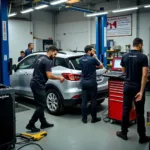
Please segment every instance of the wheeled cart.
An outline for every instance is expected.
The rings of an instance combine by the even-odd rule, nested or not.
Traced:
[[[4,85],[0,85],[0,150],[7,150],[8,148],[15,147],[16,137],[15,114],[15,94],[13,89],[5,86]]]
[[[113,123],[115,121],[122,121],[123,107],[123,95],[124,79],[122,77],[118,78],[113,77],[111,78],[110,76],[108,83],[109,81],[108,86],[109,91],[108,104],[108,116],[110,120],[111,118],[111,123]],[[130,113],[130,122],[133,122],[133,120],[136,124],[136,112],[134,106],[133,104],[133,106]]]

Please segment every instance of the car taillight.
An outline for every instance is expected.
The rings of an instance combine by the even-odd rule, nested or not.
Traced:
[[[81,95],[76,95],[72,97],[72,99],[76,99],[81,98]]]
[[[63,73],[62,75],[66,80],[75,81],[79,81],[81,77],[81,75],[68,73]]]

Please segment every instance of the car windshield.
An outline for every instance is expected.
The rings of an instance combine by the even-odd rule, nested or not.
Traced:
[[[71,69],[80,70],[81,70],[79,63],[79,59],[83,56],[79,56],[77,57],[73,57],[69,58],[69,62],[71,66]]]

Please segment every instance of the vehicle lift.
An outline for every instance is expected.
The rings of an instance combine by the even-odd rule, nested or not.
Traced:
[[[106,69],[107,65],[107,52],[106,54],[107,50],[107,15],[104,15],[96,17],[96,54],[99,59],[100,59]]]
[[[1,34],[0,38],[1,42],[0,47],[0,84],[6,85],[1,87],[10,86],[10,77],[9,77],[12,73],[12,59],[9,59],[9,48],[8,39],[9,41],[8,34],[8,0],[0,0],[0,19],[1,21],[0,26],[1,30],[0,34]],[[45,131],[34,134],[24,133],[19,134],[15,136],[15,131],[16,131],[14,123],[15,117],[14,105],[13,96],[8,100],[6,94],[5,96],[6,98],[4,99],[0,98],[0,102],[3,102],[2,105],[6,100],[7,104],[11,104],[13,106],[7,105],[5,106],[10,106],[11,108],[10,112],[7,113],[10,114],[8,113],[12,114],[13,112],[13,119],[8,115],[6,113],[6,117],[9,116],[9,118],[7,118],[9,121],[6,121],[6,119],[3,119],[4,117],[0,118],[3,123],[5,123],[5,124],[7,128],[9,122],[9,127],[10,127],[9,131],[8,129],[1,128],[1,132],[2,130],[5,131],[6,129],[6,133],[5,133],[7,136],[4,136],[2,141],[0,145],[0,149],[8,149],[13,148],[15,147],[16,137],[20,137],[28,140],[38,141],[45,137],[47,134]],[[4,89],[3,90],[5,94],[6,92],[5,90],[9,91],[9,87],[8,87]],[[9,133],[10,134],[12,138],[10,143],[10,139],[6,137],[8,136],[9,137]],[[33,143],[30,143],[27,145],[31,144]],[[13,94],[8,93],[11,95]],[[11,89],[10,90],[11,92]],[[2,95],[2,92],[1,93]],[[9,103],[8,102],[9,100]],[[9,119],[10,117],[10,120]]]
[[[1,41],[0,48],[0,83],[5,85],[10,86],[10,79],[9,74],[10,76],[9,68],[10,64],[9,53],[9,48],[8,39],[9,41],[8,32],[8,0],[0,0],[0,19],[1,21],[0,26],[1,30],[0,35],[1,33],[0,40]]]

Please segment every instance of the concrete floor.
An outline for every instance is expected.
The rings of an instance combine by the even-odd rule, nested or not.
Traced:
[[[80,108],[69,108],[63,116],[55,117],[57,116],[52,116],[46,113],[46,117],[48,121],[54,123],[55,127],[54,128],[46,129],[48,136],[42,139],[42,140],[36,143],[40,144],[43,148],[45,150],[99,150],[108,150],[112,149],[117,150],[126,150],[124,149],[133,150],[148,150],[148,144],[146,144],[142,145],[138,143],[138,136],[136,130],[136,125],[134,125],[130,127],[130,131],[128,135],[129,136],[129,140],[128,141],[124,141],[116,137],[116,131],[120,129],[120,125],[116,125],[108,123],[104,123],[103,121],[100,122],[95,124],[91,124],[90,122],[91,118],[89,114],[89,123],[84,125],[81,121],[81,115]],[[25,127],[32,114],[34,111],[34,107],[33,103],[29,101],[23,100],[21,103],[26,106],[30,108],[30,110],[28,111],[21,112],[16,114],[17,120],[16,125],[17,123],[17,133],[24,132],[26,132]],[[107,101],[105,101],[102,105],[98,114],[98,116],[102,116],[102,114],[103,110],[107,108]],[[39,148],[35,146],[31,146],[24,148],[24,150],[38,150]],[[147,93],[146,111],[150,107],[150,103],[149,101],[150,97]],[[150,127],[147,127],[147,134],[149,134],[150,136]],[[35,124],[39,127],[40,123]],[[17,145],[16,150],[19,148]]]

